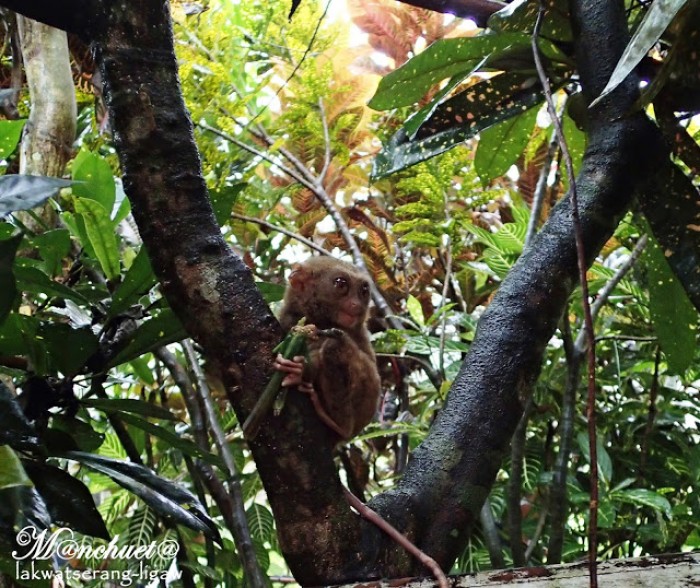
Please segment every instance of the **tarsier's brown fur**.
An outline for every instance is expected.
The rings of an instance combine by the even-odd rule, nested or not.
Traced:
[[[320,330],[335,330],[335,334],[308,340],[308,363],[301,357],[288,360],[279,355],[275,362],[276,369],[286,373],[282,385],[295,386],[301,391],[309,395],[320,418],[341,440],[349,440],[362,430],[371,420],[376,410],[381,388],[380,378],[366,325],[370,295],[370,285],[367,277],[351,264],[327,257],[315,257],[295,266],[290,276],[280,316],[280,323],[285,331],[289,331],[305,316],[307,325],[314,325]],[[349,504],[430,569],[437,578],[440,588],[448,588],[448,582],[438,564],[348,490],[343,489]]]
[[[380,380],[366,322],[370,297],[370,288],[367,276],[349,263],[326,257],[315,257],[295,266],[290,276],[280,316],[281,326],[287,331],[297,324],[302,317],[306,317],[306,323],[315,325],[319,329],[337,329],[336,336],[323,336],[308,341],[308,359],[301,375],[301,381],[307,384],[300,389],[310,394],[321,419],[343,440],[349,440],[357,434],[372,420],[377,407],[380,391]],[[294,366],[278,359],[277,368],[292,374],[295,370]],[[300,384],[292,375],[286,382]]]

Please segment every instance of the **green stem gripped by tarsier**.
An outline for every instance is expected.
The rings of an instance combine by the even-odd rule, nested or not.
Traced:
[[[280,391],[281,384],[286,374],[277,370],[273,374],[265,389],[242,426],[244,435],[248,439],[252,439],[256,436],[262,421],[270,410]],[[316,329],[313,325],[305,326],[305,318],[303,318],[290,331],[274,351],[279,352],[285,359],[291,359],[305,353],[306,339],[315,333]]]

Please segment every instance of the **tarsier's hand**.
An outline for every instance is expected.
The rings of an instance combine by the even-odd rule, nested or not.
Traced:
[[[297,386],[300,391],[309,394],[314,393],[313,384],[303,381],[303,373],[305,362],[304,356],[296,356],[292,359],[286,359],[279,353],[274,361],[274,368],[286,374],[281,384],[283,386]]]

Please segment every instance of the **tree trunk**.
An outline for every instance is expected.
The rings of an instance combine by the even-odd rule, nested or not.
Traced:
[[[72,153],[72,146],[75,139],[77,110],[74,86],[71,71],[66,32],[19,15],[17,23],[31,104],[31,111],[23,133],[20,150],[20,173],[30,175],[61,176]],[[45,206],[40,216],[46,226],[53,227],[56,223],[56,215],[52,206]],[[22,221],[32,230],[41,230],[33,219],[25,214]]]

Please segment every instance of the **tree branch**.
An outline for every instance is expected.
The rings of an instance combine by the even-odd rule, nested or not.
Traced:
[[[421,8],[437,12],[453,14],[458,17],[473,20],[480,28],[485,28],[489,17],[493,14],[508,4],[494,0],[400,0],[401,2]]]
[[[470,351],[425,441],[415,449],[399,484],[370,503],[382,516],[403,519],[403,526],[426,552],[444,566],[449,565],[464,544],[492,483],[540,370],[544,352],[578,279],[577,256],[571,216],[571,198],[565,198],[553,211],[531,245],[518,260],[480,320]],[[588,146],[578,179],[579,207],[587,266],[593,260],[631,204],[635,186],[652,172],[664,156],[655,127],[640,113],[628,114],[638,94],[636,77],[632,74],[616,91],[592,111]],[[622,1],[594,3],[578,0],[574,1],[578,66],[587,99],[601,92],[626,45],[627,26]]]

